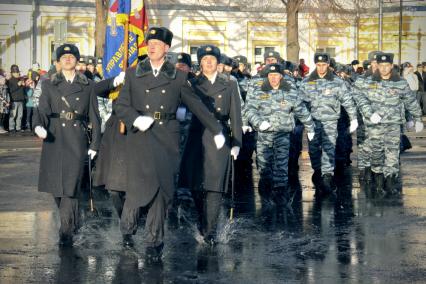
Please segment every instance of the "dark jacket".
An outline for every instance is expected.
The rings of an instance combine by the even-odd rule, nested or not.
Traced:
[[[11,77],[7,82],[10,94],[11,102],[21,102],[25,101],[25,86],[21,85],[20,87],[18,84],[19,80],[20,82],[19,78]]]
[[[242,131],[241,104],[239,96],[237,82],[229,79],[229,77],[219,73],[213,85],[203,74],[190,81],[197,94],[208,108],[225,127],[226,145],[218,151],[215,147],[211,132],[200,124],[197,117],[193,117],[188,139],[183,155],[181,165],[181,169],[179,177],[179,186],[195,190],[200,189],[211,191],[222,192],[224,188],[225,175],[231,147],[236,146],[242,147]]]
[[[132,207],[146,206],[155,196],[160,189],[168,202],[172,199],[175,187],[175,177],[178,171],[179,163],[179,143],[180,133],[179,122],[173,116],[182,101],[193,114],[197,115],[204,125],[213,133],[218,134],[221,130],[221,126],[194,93],[187,79],[187,74],[175,68],[173,64],[166,61],[163,65],[158,76],[154,77],[149,59],[148,57],[133,68],[129,68],[126,72],[125,83],[117,100],[116,110],[118,118],[125,122],[127,129],[127,145],[126,158],[128,170],[127,175],[127,199]],[[132,125],[139,115],[147,115],[157,118],[149,129],[144,132],[140,131]]]
[[[97,104],[97,98],[93,91],[93,83],[83,75],[77,72],[73,82],[71,83],[66,82],[62,73],[57,73],[48,80],[44,81],[42,85],[42,93],[40,97],[38,108],[38,115],[35,116],[34,127],[41,126],[47,130],[48,134],[47,138],[43,140],[42,151],[40,163],[39,186],[39,191],[52,193],[56,197],[68,196],[73,197],[78,194],[83,176],[85,161],[89,158],[87,153],[89,146],[87,132],[88,121],[92,126],[90,149],[97,151],[99,147],[100,139],[100,119]],[[81,120],[58,118],[59,114],[65,114],[71,112],[79,116]]]

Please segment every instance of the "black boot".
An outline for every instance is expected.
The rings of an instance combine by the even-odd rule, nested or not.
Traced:
[[[134,246],[134,242],[131,234],[123,234],[123,247],[128,248],[132,248]]]
[[[281,187],[275,187],[272,191],[272,199],[276,204],[278,206],[286,206],[289,201],[288,191],[288,187],[284,186],[279,186]]]
[[[372,172],[372,182],[373,180],[372,189],[373,197],[382,197],[385,195],[384,186],[384,177],[383,173],[378,173]]]
[[[59,246],[64,247],[72,247],[73,243],[73,239],[72,235],[64,234],[60,234],[59,242]]]
[[[359,181],[360,185],[363,184],[365,184],[365,179],[366,169],[364,168],[360,168],[359,171]]]
[[[332,194],[333,195],[335,194],[336,188],[334,181],[334,178],[332,174],[327,173],[322,176],[323,184],[323,188],[324,194],[328,195]]]
[[[258,191],[261,198],[262,202],[267,204],[270,203],[271,199],[272,184],[271,180],[270,180],[262,178],[259,180],[258,187]]]
[[[322,179],[322,175],[321,170],[314,170],[314,172],[312,176],[312,181],[315,188],[315,197],[320,197],[322,196],[323,186]]]
[[[365,175],[364,173],[365,181],[366,183],[371,184],[372,178],[372,174],[371,167],[366,167],[365,170]]]
[[[386,193],[386,196],[393,196],[398,195],[400,191],[399,192],[398,176],[396,175],[392,175],[385,178],[385,184],[384,189]]]

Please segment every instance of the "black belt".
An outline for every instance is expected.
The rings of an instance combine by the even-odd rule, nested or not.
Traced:
[[[172,113],[156,112],[150,112],[138,111],[140,115],[149,116],[155,119],[156,120],[175,120],[176,118],[176,113]]]
[[[49,118],[58,118],[68,120],[73,120],[86,121],[88,120],[87,116],[79,114],[72,112],[68,112],[64,113],[54,113],[50,114]]]
[[[214,115],[216,119],[222,122],[228,122],[229,118],[229,116],[227,115],[222,115],[215,113]]]

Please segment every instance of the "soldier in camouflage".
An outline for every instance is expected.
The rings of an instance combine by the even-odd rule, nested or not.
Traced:
[[[301,120],[306,126],[308,130],[308,136],[311,140],[314,135],[314,124],[310,114],[303,102],[298,96],[297,90],[288,83],[283,77],[283,72],[282,65],[278,64],[271,64],[266,66],[263,73],[264,78],[261,87],[252,92],[248,93],[247,102],[245,106],[245,111],[248,122],[258,131],[257,150],[257,165],[260,173],[259,188],[259,193],[264,197],[268,198],[271,192],[274,200],[277,204],[281,204],[291,202],[288,189],[288,160],[290,144],[290,134],[293,130],[295,126],[295,116]]]
[[[373,175],[374,193],[380,195],[384,194],[389,196],[398,193],[400,189],[398,182],[399,170],[399,163],[401,126],[404,122],[404,110],[408,111],[415,122],[415,129],[417,133],[423,130],[423,123],[421,119],[421,111],[417,101],[415,93],[410,89],[406,80],[400,77],[398,73],[392,70],[393,64],[393,54],[389,53],[382,53],[377,56],[378,70],[370,77],[363,80],[357,80],[354,87],[355,92],[354,97],[363,116],[368,138],[371,148],[371,168]]]
[[[369,187],[371,180],[371,163],[370,159],[371,155],[371,148],[365,128],[364,118],[358,109],[357,115],[358,115],[359,126],[357,130],[357,164],[359,171],[359,178],[360,186],[366,189]],[[360,85],[362,81],[369,78],[376,72],[377,68],[377,62],[376,57],[382,53],[379,51],[371,51],[368,55],[369,68],[363,76],[360,76],[356,79],[359,80],[358,85]]]
[[[312,179],[316,189],[316,195],[320,197],[334,191],[335,187],[333,179],[335,164],[335,153],[337,130],[337,121],[340,116],[340,110],[341,104],[345,108],[350,118],[350,132],[355,131],[358,125],[356,115],[356,109],[352,97],[343,80],[333,74],[329,68],[330,60],[329,54],[325,53],[316,53],[314,57],[316,68],[308,77],[304,79],[299,89],[301,95],[303,99],[308,105],[315,123],[315,136],[313,140],[309,142],[309,151],[312,167],[315,170]]]

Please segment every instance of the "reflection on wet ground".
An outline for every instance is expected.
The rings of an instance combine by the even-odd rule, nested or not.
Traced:
[[[117,216],[107,195],[100,191],[96,192],[96,206],[99,212],[98,219],[89,215],[87,203],[82,204],[81,209],[84,222],[73,247],[60,249],[58,245],[58,216],[53,200],[49,195],[36,192],[39,152],[32,137],[20,137],[19,146],[12,149],[0,140],[0,283],[285,283],[422,283],[426,282],[426,196],[424,171],[426,142],[419,138],[411,142],[416,146],[402,157],[404,172],[404,193],[401,198],[378,200],[367,199],[357,183],[357,172],[355,167],[346,169],[339,180],[339,190],[336,198],[319,201],[315,199],[310,177],[312,173],[306,153],[302,154],[300,175],[302,196],[296,198],[291,209],[263,205],[252,183],[257,184],[256,174],[254,180],[239,180],[236,195],[234,220],[228,221],[228,208],[224,206],[218,234],[219,244],[214,248],[198,243],[194,219],[189,210],[181,210],[176,214],[181,218],[170,220],[167,225],[164,256],[161,263],[153,263],[144,258],[143,229],[135,237],[136,245],[134,249],[122,249]]]

